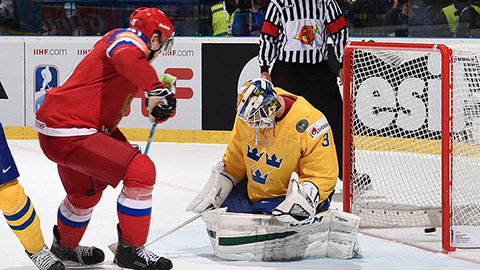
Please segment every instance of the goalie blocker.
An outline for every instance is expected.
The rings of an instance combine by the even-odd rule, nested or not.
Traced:
[[[202,218],[206,224],[208,235],[214,250],[215,255],[223,259],[236,260],[277,261],[286,261],[325,257],[339,259],[349,259],[355,256],[361,256],[361,249],[357,240],[357,236],[360,220],[358,216],[337,210],[330,210],[317,214],[307,222],[302,224],[297,222],[284,222],[271,215],[257,214],[234,213],[226,212],[226,208],[220,208],[203,213]]]

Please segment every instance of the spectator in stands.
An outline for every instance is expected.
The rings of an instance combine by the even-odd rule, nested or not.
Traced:
[[[66,2],[64,5],[64,12],[65,16],[68,26],[68,32],[72,35],[86,35],[86,18],[82,18],[76,4],[74,3]]]
[[[400,37],[404,37],[408,36],[409,25],[409,21],[411,23],[418,20],[418,18],[413,12],[409,12],[408,4],[408,0],[395,0],[391,9],[387,11],[386,16],[384,20],[383,27],[383,33],[389,36]]]
[[[445,0],[425,0],[421,6],[418,1],[416,4],[417,8],[414,12],[412,6],[411,11],[418,15],[413,18],[415,19],[409,19],[409,30],[408,32],[410,37],[419,37],[426,36],[428,37],[435,36],[440,26],[437,24],[438,20],[438,16],[441,10],[445,4]]]
[[[233,36],[259,36],[265,19],[265,14],[267,6],[268,6],[269,0],[236,0],[238,7],[234,17],[232,33],[233,33]]]
[[[56,5],[47,5],[42,8],[42,19],[44,23],[42,27],[42,31],[43,35],[72,35],[71,27],[69,20],[66,15],[64,6]]]
[[[10,0],[1,0],[0,3],[0,34],[17,34],[20,29],[20,22],[18,21],[18,17],[16,13],[15,2],[16,1]]]
[[[360,17],[358,15],[358,10],[359,6],[357,2],[358,1],[348,0],[339,0],[338,3],[341,8],[349,30],[351,32],[356,28],[362,27],[362,21]]]
[[[425,0],[423,10],[419,17],[424,25],[432,25],[436,23],[438,19],[438,15],[440,11],[442,3],[445,1],[441,0]]]
[[[480,17],[480,7],[474,4],[469,0],[453,0],[453,3],[444,7],[441,11],[438,18],[438,24],[442,26],[440,31],[436,34],[439,36],[446,37],[466,37],[479,36],[478,31]]]
[[[225,0],[217,3],[212,6],[211,9],[212,20],[213,36],[232,36],[232,29],[234,18],[236,12],[237,6],[235,0]]]

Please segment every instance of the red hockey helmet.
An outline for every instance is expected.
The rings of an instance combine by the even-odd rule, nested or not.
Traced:
[[[169,51],[173,43],[174,27],[173,25],[164,12],[157,8],[152,8],[142,7],[135,10],[130,16],[129,23],[130,27],[137,29],[141,32],[148,38],[156,31],[160,31],[160,42],[165,52]]]

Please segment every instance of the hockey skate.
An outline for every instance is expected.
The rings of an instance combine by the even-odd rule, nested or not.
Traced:
[[[56,257],[52,253],[45,244],[44,247],[39,252],[32,254],[26,251],[26,252],[29,257],[37,267],[38,269],[43,270],[64,270],[65,268],[64,264]]]
[[[146,248],[144,246],[138,247],[133,246],[121,241],[121,232],[119,226],[117,225],[119,239],[117,248],[114,260],[114,263],[123,268],[142,270],[167,270],[172,269],[173,265],[171,261],[168,259],[157,255]]]
[[[58,230],[58,228],[55,224],[53,231],[54,235],[53,245],[52,243],[51,252],[61,260],[66,261],[77,263],[83,265],[88,265],[97,264],[103,262],[105,257],[104,252],[98,248],[95,247],[81,246],[80,245],[73,249],[64,247],[59,243],[60,237]]]

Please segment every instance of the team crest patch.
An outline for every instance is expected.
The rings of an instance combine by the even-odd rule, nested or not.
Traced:
[[[317,30],[317,26],[316,25],[312,26],[306,25],[302,27],[299,34],[295,36],[294,35],[294,39],[298,39],[302,44],[305,44],[312,45],[315,38],[315,34]]]
[[[303,119],[298,122],[297,121],[296,128],[297,132],[301,133],[305,132],[306,128],[308,127],[309,123],[306,119]]]
[[[313,140],[315,140],[330,129],[330,126],[326,118],[327,117],[322,117],[307,128],[307,131],[310,136]]]

